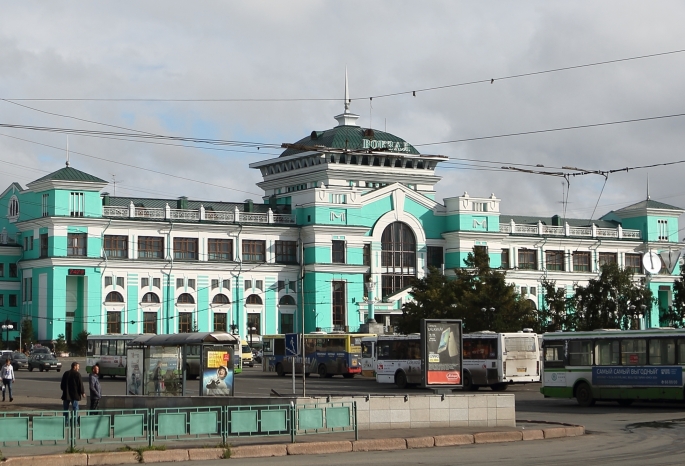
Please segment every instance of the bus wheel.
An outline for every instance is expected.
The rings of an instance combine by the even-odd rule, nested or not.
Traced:
[[[285,376],[285,372],[284,372],[282,364],[278,363],[276,367],[276,371],[277,375],[282,377]]]
[[[469,374],[465,374],[464,377],[462,389],[464,391],[474,391],[478,390],[479,387],[474,385],[473,384],[471,376]]]
[[[355,374],[346,373],[348,374],[343,374],[343,377],[349,379],[354,378],[354,376]]]
[[[491,387],[492,391],[500,392],[502,391],[506,391],[508,386],[508,384],[506,383],[496,383],[498,384],[493,384]]]
[[[626,407],[631,406],[634,400],[630,399],[620,399],[622,400],[618,400],[618,404],[623,407]]]
[[[579,405],[583,407],[589,407],[594,405],[595,401],[593,397],[591,388],[586,382],[581,382],[576,388],[575,396]]]
[[[327,370],[325,365],[324,364],[320,364],[318,367],[318,374],[320,378],[323,378],[328,376]]]
[[[405,373],[403,372],[398,372],[395,376],[395,383],[399,389],[405,389],[407,386],[407,378]]]

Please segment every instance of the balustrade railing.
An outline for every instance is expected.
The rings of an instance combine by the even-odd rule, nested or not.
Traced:
[[[128,207],[116,206],[103,206],[103,216],[111,218],[139,218],[157,220],[176,220],[196,222],[201,221],[205,221],[225,223],[232,223],[239,222],[265,224],[288,224],[292,225],[296,223],[295,216],[291,214],[274,214],[270,211],[266,213],[242,212],[237,210],[231,211],[224,211],[184,209],[156,208],[148,208],[133,206]]]
[[[518,224],[511,222],[509,223],[501,223],[499,226],[499,233],[531,235],[542,236],[562,236],[585,237],[628,239],[642,239],[641,230],[632,230],[619,228],[598,228],[594,225],[590,227],[571,227],[567,224],[564,226],[555,226],[540,224]]]

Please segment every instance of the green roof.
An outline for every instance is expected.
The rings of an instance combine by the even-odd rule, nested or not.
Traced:
[[[85,182],[108,183],[107,181],[101,179],[71,167],[67,166],[34,181],[34,182],[47,181],[76,181]]]
[[[420,153],[411,145],[401,138],[383,131],[365,129],[358,126],[344,125],[323,131],[313,131],[311,135],[300,140],[295,144],[309,146],[323,146],[331,148],[354,150],[360,150],[369,149],[364,147],[364,139],[380,141],[385,141],[403,144],[407,144],[409,154],[420,155]],[[299,153],[306,152],[304,150],[288,148],[279,157],[283,157]],[[387,149],[373,149],[376,150],[393,150]]]
[[[634,210],[651,209],[658,209],[673,210],[682,211],[683,209],[678,207],[667,204],[649,199],[647,199],[620,209],[615,212]]]

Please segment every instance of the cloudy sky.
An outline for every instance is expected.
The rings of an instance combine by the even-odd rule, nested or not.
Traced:
[[[259,198],[259,172],[248,168],[249,163],[280,154],[267,146],[298,140],[313,131],[335,126],[334,115],[342,112],[345,66],[349,72],[352,111],[361,116],[359,123],[396,134],[415,145],[422,153],[448,155],[452,160],[437,172],[444,178],[438,186],[438,199],[462,194],[499,196],[505,214],[563,214],[562,178],[498,170],[503,166],[545,165],[538,170],[558,171],[558,167],[573,166],[591,170],[607,170],[683,160],[685,117],[463,142],[448,141],[685,113],[685,52],[509,79],[504,77],[685,49],[684,2],[601,1],[597,2],[321,1],[150,1],[18,2],[2,0],[0,20],[0,99],[0,124],[126,132],[134,131],[168,135],[252,142],[266,147],[221,146],[221,151],[69,135],[72,166],[110,181],[116,177],[116,195],[238,201]],[[684,164],[609,174],[571,177],[567,216],[588,218],[644,199],[649,175],[651,199],[685,207]],[[3,127],[0,131],[0,186],[31,181],[64,166],[66,135]],[[487,82],[382,98],[368,97],[483,80]],[[83,120],[118,126],[127,130],[90,123]]]

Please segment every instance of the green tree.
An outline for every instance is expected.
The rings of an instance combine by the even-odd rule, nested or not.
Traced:
[[[61,353],[66,352],[68,348],[65,339],[65,335],[63,334],[59,334],[57,339],[55,343],[55,352],[57,353]]]
[[[680,328],[685,327],[685,266],[680,266],[680,274],[673,287],[674,291],[673,301],[664,317],[668,321],[668,325],[673,327]]]
[[[604,328],[615,329],[633,328],[643,305],[650,310],[653,302],[652,292],[641,284],[634,281],[632,272],[626,269],[620,269],[615,263],[602,266],[599,278],[590,280],[586,286],[580,286],[576,287],[573,303],[574,312],[571,321],[571,327],[580,331]]]
[[[90,333],[84,330],[79,332],[73,342],[73,345],[75,353],[80,356],[85,356],[87,348],[87,338]]]
[[[559,330],[568,330],[572,328],[573,324],[573,297],[567,297],[566,287],[558,288],[555,281],[545,279],[540,283],[544,294],[544,305],[538,313],[538,324],[536,329],[539,333],[552,332]]]
[[[21,337],[22,343],[26,343],[28,348],[34,340],[34,334],[32,322],[31,318],[27,318],[22,321],[21,328]]]
[[[507,285],[504,272],[490,268],[488,255],[484,250],[474,249],[464,261],[465,268],[455,269],[455,277],[451,280],[435,269],[430,269],[429,274],[414,282],[412,293],[413,301],[406,303],[403,307],[403,315],[398,328],[401,333],[411,333],[420,331],[420,320],[424,318],[447,318],[462,319],[465,333],[483,330],[504,331],[516,331],[526,327],[535,327],[537,323],[533,307],[516,293],[513,285]]]

